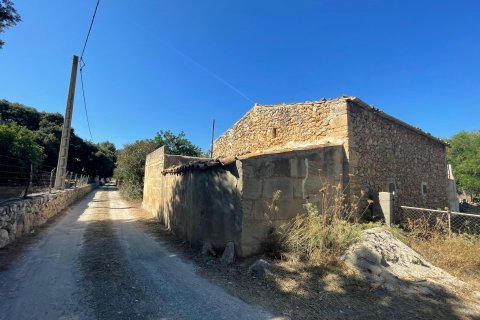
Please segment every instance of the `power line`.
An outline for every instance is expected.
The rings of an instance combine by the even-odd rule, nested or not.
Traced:
[[[96,6],[94,12],[87,35],[86,39],[85,40],[84,44],[80,58],[81,59],[82,59],[87,45],[92,28],[95,18],[96,14],[100,1],[101,0],[97,0]]]
[[[81,54],[80,59],[81,66],[80,67],[80,72],[81,84],[84,107],[87,123],[90,136],[92,142],[93,142],[93,138],[90,125],[87,108],[84,85],[83,76],[83,68],[86,66],[83,56],[85,52],[89,38],[93,25],[96,15],[100,0],[97,0],[97,1],[91,21]]]
[[[87,106],[85,94],[83,76],[83,68],[85,65],[85,64],[82,58],[81,62],[82,66],[81,64],[80,70],[81,86],[82,90],[82,94],[84,103],[84,107],[87,123],[90,136],[92,142],[93,144],[93,137],[91,131],[88,114],[87,110]]]

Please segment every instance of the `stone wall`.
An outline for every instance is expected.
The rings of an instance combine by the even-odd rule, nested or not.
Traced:
[[[280,149],[299,146],[332,144],[339,145],[346,141],[347,135],[346,101],[344,98],[294,104],[266,105],[257,105],[252,109],[241,119],[215,141],[213,149],[213,157],[223,157],[241,154],[248,152],[253,152]]]
[[[81,187],[74,189],[69,189],[50,194],[42,194],[31,196],[25,199],[13,200],[9,201],[0,207],[0,248],[4,247],[15,240],[47,222],[51,218],[79,199],[83,198],[87,194],[94,189],[96,185],[91,185]]]
[[[446,147],[445,143],[411,126],[367,105],[359,99],[348,100],[348,116],[349,134],[347,147],[349,156],[350,184],[352,194],[358,194],[361,189],[372,194],[376,201],[378,192],[389,192],[391,188],[395,188],[395,205],[401,205],[432,208],[444,208],[448,206],[447,195],[447,176]],[[426,186],[425,194],[422,190],[422,184]]]
[[[272,106],[256,106],[251,110],[230,129],[214,142],[214,157],[238,155],[248,152],[268,152],[272,150],[294,148],[305,146],[332,144],[345,146],[344,152],[349,163],[350,195],[360,195],[362,190],[377,200],[378,192],[390,191],[393,184],[396,191],[396,204],[435,208],[443,208],[448,205],[447,192],[446,144],[426,133],[386,114],[372,107],[355,97],[342,97],[335,99],[293,104],[283,104]],[[374,211],[380,211],[376,200],[374,207]],[[426,187],[426,194],[421,190]]]

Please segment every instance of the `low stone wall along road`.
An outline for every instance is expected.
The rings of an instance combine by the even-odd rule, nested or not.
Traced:
[[[222,289],[196,274],[193,266],[180,260],[176,255],[170,252],[150,234],[145,231],[132,213],[129,204],[122,200],[114,187],[109,186],[98,189],[70,208],[67,213],[58,218],[30,241],[15,246],[8,251],[4,249],[0,253],[0,319],[212,319],[274,319],[271,315],[259,306],[250,305],[228,294]]]

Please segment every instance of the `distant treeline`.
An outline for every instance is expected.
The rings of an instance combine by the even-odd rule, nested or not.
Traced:
[[[40,112],[33,108],[17,103],[13,103],[6,100],[0,99],[0,155],[5,159],[11,159],[19,166],[26,166],[31,163],[38,169],[44,167],[55,167],[57,163],[63,123],[64,119],[62,115],[58,113]],[[113,143],[107,141],[96,144],[82,139],[72,129],[69,150],[67,171],[93,176],[112,177],[116,159],[116,149]]]

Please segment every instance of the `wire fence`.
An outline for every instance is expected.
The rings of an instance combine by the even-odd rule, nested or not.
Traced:
[[[26,160],[0,155],[0,203],[9,200],[17,198],[26,197],[29,195],[39,193],[52,193],[54,188],[56,167],[44,166],[37,168]],[[71,188],[83,186],[89,183],[90,177],[85,175],[67,172],[65,179],[65,188]]]
[[[425,232],[425,233],[433,231],[475,234],[480,234],[480,215],[442,210],[437,210],[404,206],[400,206],[399,210],[397,211],[396,222],[401,225],[406,229],[410,231],[414,230],[417,232]]]

